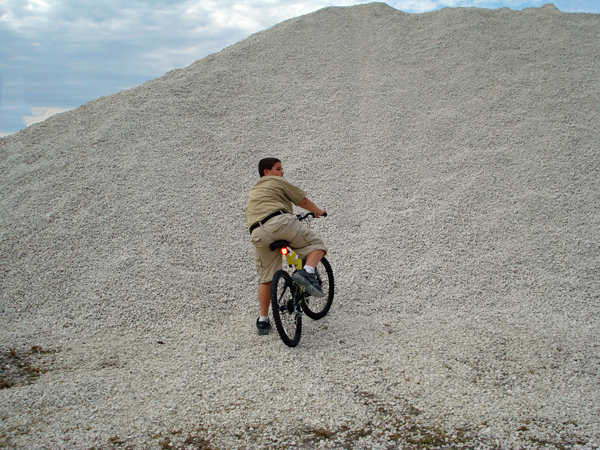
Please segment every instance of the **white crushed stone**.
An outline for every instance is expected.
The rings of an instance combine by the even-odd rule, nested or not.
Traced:
[[[0,447],[51,449],[347,448],[352,449],[437,448],[596,448],[600,445],[599,332],[600,278],[600,15],[561,13],[551,5],[519,11],[451,8],[424,14],[406,14],[380,3],[343,8],[329,8],[282,23],[211,56],[131,90],[96,100],[0,140],[0,375],[15,376],[12,388],[0,389]],[[314,223],[328,244],[338,289],[331,313],[318,323],[305,318],[301,344],[295,349],[286,348],[275,333],[259,338],[254,324],[258,311],[252,253],[244,218],[245,196],[257,178],[256,163],[264,156],[280,156],[288,177],[331,215]]]

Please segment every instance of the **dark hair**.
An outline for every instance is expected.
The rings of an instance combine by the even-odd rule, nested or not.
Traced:
[[[271,170],[276,163],[281,163],[280,159],[274,158],[265,158],[261,160],[260,161],[258,167],[260,177],[264,177],[264,171],[267,170]]]

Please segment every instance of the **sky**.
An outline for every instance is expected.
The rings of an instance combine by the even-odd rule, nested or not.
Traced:
[[[138,86],[171,70],[186,67],[196,61],[236,43],[255,33],[288,19],[313,12],[327,6],[348,6],[369,2],[369,0],[80,0],[0,0],[0,137],[14,133],[54,114],[76,108],[92,100]],[[382,0],[399,11],[416,14],[451,7],[509,8],[516,10],[552,3],[561,11],[600,13],[600,0]]]

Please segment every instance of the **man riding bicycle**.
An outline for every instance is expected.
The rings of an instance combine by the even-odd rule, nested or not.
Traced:
[[[268,317],[271,292],[271,281],[276,271],[281,268],[281,254],[270,249],[269,245],[276,240],[287,240],[292,248],[302,259],[306,259],[305,267],[294,274],[294,281],[304,287],[308,293],[316,297],[325,297],[314,273],[314,269],[328,250],[316,232],[298,221],[293,212],[293,204],[314,213],[316,218],[324,215],[327,211],[318,207],[306,197],[306,193],[285,180],[281,161],[276,158],[264,158],[259,163],[259,181],[251,188],[246,209],[247,224],[252,237],[255,265],[258,275],[258,294],[260,315],[256,323],[259,334],[268,334],[271,328]]]

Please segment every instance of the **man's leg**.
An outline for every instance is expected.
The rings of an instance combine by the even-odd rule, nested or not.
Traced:
[[[292,277],[295,282],[305,287],[308,293],[316,297],[322,298],[326,296],[321,287],[315,274],[315,268],[325,254],[325,251],[321,250],[315,250],[307,254],[305,266],[300,270],[294,273]]]
[[[270,299],[271,282],[259,284],[258,293],[259,298],[260,316],[257,320],[256,324],[259,335],[265,335],[269,333],[271,326],[268,318]]]
[[[271,296],[271,282],[259,284],[258,293],[260,312],[260,316],[264,317],[268,316]]]
[[[306,259],[306,263],[305,265],[315,268],[325,254],[325,251],[321,250],[315,250],[313,251],[307,255]]]

